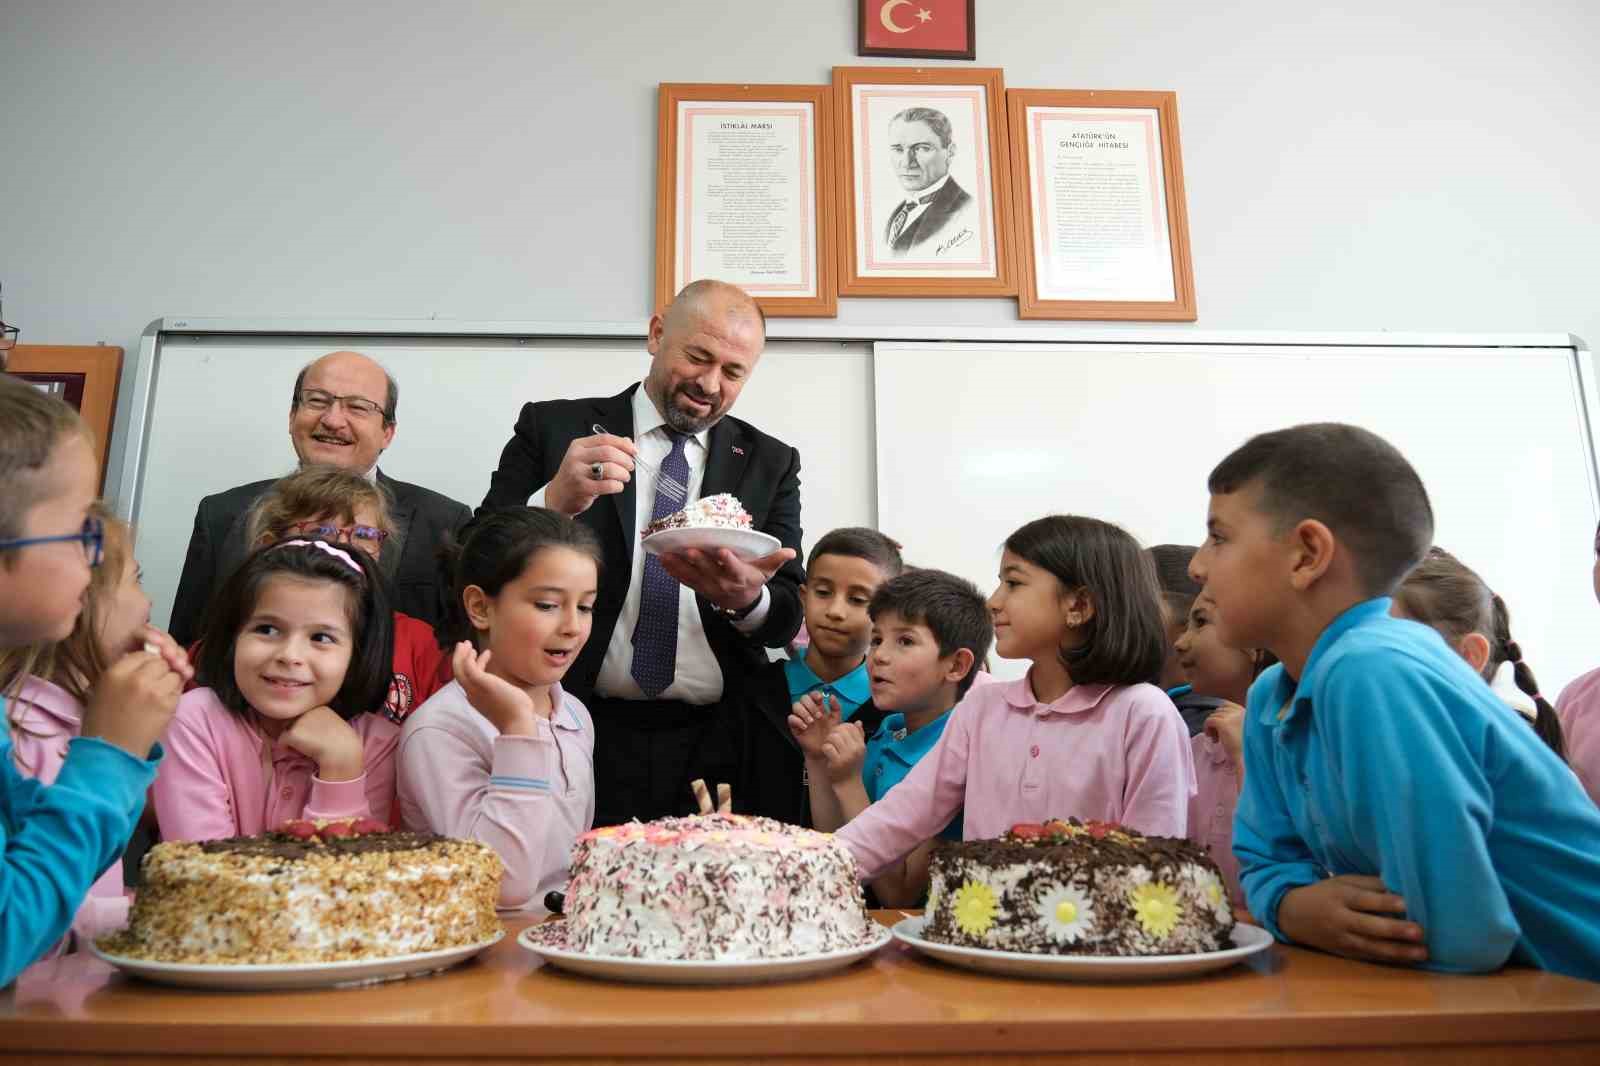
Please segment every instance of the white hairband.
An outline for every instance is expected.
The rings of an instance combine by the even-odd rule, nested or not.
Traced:
[[[281,542],[274,546],[279,548],[293,546],[309,546],[317,548],[344,562],[359,574],[364,576],[364,570],[349,553],[342,549],[325,541],[302,539],[296,539]]]

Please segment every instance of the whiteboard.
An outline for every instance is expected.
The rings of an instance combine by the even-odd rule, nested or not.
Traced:
[[[288,438],[288,410],[294,379],[300,367],[332,349],[351,348],[371,355],[390,370],[400,387],[396,438],[379,463],[387,475],[439,491],[474,508],[481,502],[523,402],[614,394],[642,377],[650,362],[642,338],[615,340],[462,337],[164,334],[148,349],[147,415],[135,427],[138,479],[118,508],[136,522],[136,548],[156,624],[166,625],[200,497],[238,485],[291,472],[297,462]],[[819,340],[769,343],[755,373],[738,400],[733,413],[800,450],[805,544],[838,525],[875,525],[870,346]]]
[[[1199,543],[1204,533],[1208,472],[1231,450],[1255,433],[1311,421],[1344,421],[1367,427],[1395,444],[1423,476],[1435,511],[1437,541],[1479,572],[1508,601],[1516,638],[1549,699],[1576,675],[1600,663],[1600,615],[1590,583],[1597,507],[1587,354],[1566,348],[1121,344],[1051,345],[884,343],[875,346],[878,434],[878,512],[882,530],[905,544],[907,561],[950,569],[992,590],[1003,540],[1024,522],[1052,512],[1081,513],[1116,522],[1144,543]],[[1027,663],[996,661],[998,676],[1019,677]]]

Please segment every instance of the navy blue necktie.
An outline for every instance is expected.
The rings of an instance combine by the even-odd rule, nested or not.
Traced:
[[[654,699],[671,684],[675,674],[680,584],[664,571],[658,556],[647,553],[644,563],[638,621],[632,637],[633,651],[630,673],[647,697]],[[682,508],[687,502],[668,494],[664,486],[665,477],[675,478],[682,485],[689,484],[689,465],[684,451],[689,436],[667,429],[672,444],[670,452],[659,465],[660,472],[652,508],[651,521],[662,518]]]

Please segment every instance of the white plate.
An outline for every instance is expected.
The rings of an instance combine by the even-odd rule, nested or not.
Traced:
[[[559,923],[549,923],[524,929],[518,939],[519,944],[552,965],[582,975],[620,981],[660,984],[749,984],[798,979],[842,969],[884,947],[892,938],[889,930],[873,923],[871,941],[858,947],[808,955],[762,960],[653,960],[597,955],[574,951],[559,945],[565,941],[558,931]]]
[[[463,962],[503,939],[503,930],[491,939],[477,944],[378,959],[312,963],[262,964],[183,964],[110,955],[91,944],[93,954],[133,976],[166,984],[224,990],[300,989],[369,984],[433,973]]]
[[[1180,955],[1115,957],[1046,955],[972,948],[930,941],[921,936],[926,917],[909,917],[893,925],[894,936],[920,952],[947,963],[972,970],[1001,975],[1062,980],[1119,982],[1153,980],[1187,976],[1226,968],[1270,947],[1273,942],[1271,934],[1259,926],[1236,924],[1231,935],[1234,947],[1214,952]]]
[[[771,535],[752,529],[706,528],[679,528],[664,530],[645,537],[640,542],[646,552],[657,555],[693,548],[709,551],[726,548],[742,559],[751,560],[771,554],[781,548],[781,542]]]

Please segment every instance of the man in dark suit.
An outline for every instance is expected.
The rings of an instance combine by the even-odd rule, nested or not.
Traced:
[[[891,214],[885,226],[884,238],[894,258],[937,255],[942,242],[958,239],[963,225],[953,225],[957,220],[969,224],[973,199],[949,174],[950,161],[956,152],[950,120],[943,112],[927,107],[912,107],[899,112],[889,123],[889,146],[894,171],[907,195]]]
[[[752,298],[734,286],[706,281],[690,284],[649,326],[650,369],[643,382],[611,397],[526,403],[494,474],[482,509],[533,504],[570,514],[598,534],[605,553],[590,637],[562,684],[586,703],[595,722],[596,826],[694,811],[691,780],[731,784],[736,810],[750,810],[740,799],[743,783],[761,771],[750,745],[770,750],[765,720],[740,710],[744,679],[768,660],[764,649],[784,647],[800,627],[801,539],[798,451],[727,413],[756,367],[764,344],[764,318]],[[688,486],[690,499],[732,492],[752,516],[752,528],[772,534],[783,547],[762,558],[746,562],[725,549],[652,556],[638,546],[641,527],[684,504],[661,486],[662,473]]]
[[[445,537],[462,527],[471,515],[465,505],[423,487],[393,479],[377,469],[378,457],[395,437],[398,390],[391,376],[371,358],[353,351],[335,351],[306,366],[296,378],[289,415],[290,439],[301,465],[324,464],[338,466],[374,479],[390,494],[392,527],[382,550],[379,563],[393,585],[395,608],[435,625],[441,604],[435,552]],[[250,551],[244,535],[244,517],[253,504],[275,481],[271,479],[245,484],[201,499],[172,610],[169,631],[185,646],[197,638],[211,594]]]

